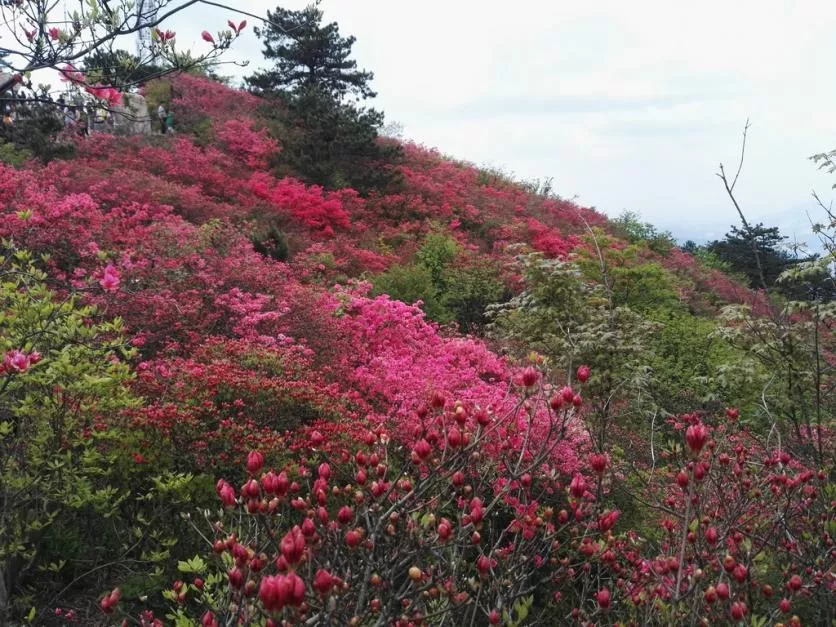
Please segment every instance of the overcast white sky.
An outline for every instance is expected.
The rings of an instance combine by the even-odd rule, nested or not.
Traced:
[[[705,1],[701,2],[522,0],[501,3],[490,0],[322,0],[326,19],[339,22],[342,33],[356,35],[355,56],[360,66],[375,72],[376,106],[403,125],[405,137],[475,163],[498,166],[525,178],[553,177],[556,191],[614,216],[627,208],[683,239],[721,238],[735,218],[715,173],[719,162],[736,163],[744,120],[751,118],[752,128],[738,195],[751,219],[779,225],[791,235],[805,236],[811,188],[827,193],[830,182],[806,157],[836,147],[836,82],[833,77],[836,54],[836,3],[822,0]],[[171,22],[180,46],[200,46],[199,31],[223,28],[230,12],[203,7],[180,15]],[[260,45],[250,28],[227,58],[253,60],[248,72],[261,61]],[[276,3],[265,0],[231,0],[238,7],[261,15]],[[306,0],[286,0],[281,6],[301,9]]]

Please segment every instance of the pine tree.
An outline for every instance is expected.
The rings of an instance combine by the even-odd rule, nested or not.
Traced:
[[[348,100],[349,95],[359,100],[376,96],[369,85],[374,75],[370,72],[357,69],[357,63],[349,58],[355,37],[341,37],[337,23],[322,25],[323,14],[315,3],[300,11],[290,11],[279,7],[273,12],[268,12],[268,25],[255,31],[265,41],[264,56],[275,63],[274,67],[246,79],[252,90],[266,97],[273,97],[281,103],[265,112],[280,130],[283,149],[276,162],[279,174],[298,176],[308,182],[331,188],[351,187],[363,194],[389,187],[397,182],[397,171],[389,166],[401,158],[400,145],[392,142],[382,143],[378,138],[384,119],[383,113]]]
[[[781,235],[778,227],[766,227],[762,224],[740,228],[733,226],[731,232],[727,233],[725,239],[709,243],[706,248],[730,266],[731,270],[745,275],[753,288],[772,287],[777,278],[785,269],[798,262],[785,250],[780,247],[787,238]],[[755,255],[756,250],[760,260],[760,267]]]
[[[248,78],[247,83],[255,90],[263,93],[278,92],[300,93],[313,89],[329,95],[337,101],[350,94],[363,98],[373,98],[376,94],[369,86],[374,73],[357,69],[357,63],[349,58],[352,47],[356,40],[353,36],[341,37],[337,23],[322,25],[323,13],[315,3],[300,11],[292,11],[279,7],[273,12],[268,12],[267,27],[255,29],[256,34],[264,40],[264,55],[266,59],[275,61],[275,66]]]

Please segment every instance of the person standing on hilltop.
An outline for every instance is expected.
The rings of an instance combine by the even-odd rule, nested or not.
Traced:
[[[167,127],[166,122],[167,116],[167,112],[165,106],[161,103],[158,107],[157,112],[160,124],[160,130],[162,134],[166,134]]]
[[[169,108],[169,110],[165,119],[165,134],[174,134],[174,115],[173,110]]]

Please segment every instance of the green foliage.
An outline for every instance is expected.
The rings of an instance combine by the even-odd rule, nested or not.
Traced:
[[[313,4],[298,12],[278,7],[268,14],[267,26],[254,30],[264,41],[264,56],[276,65],[245,79],[253,91],[275,99],[264,115],[272,120],[271,129],[281,140],[283,149],[276,162],[280,174],[293,174],[308,182],[333,189],[351,187],[364,194],[374,190],[381,191],[397,181],[397,174],[390,166],[402,157],[399,143],[379,141],[384,118],[382,112],[347,102],[345,97],[351,93],[363,98],[376,96],[368,85],[374,75],[370,72],[357,70],[355,61],[349,59],[355,38],[341,38],[336,22],[322,26],[323,12]]]
[[[676,244],[672,235],[669,231],[660,232],[650,223],[642,222],[638,213],[624,210],[618,217],[611,221],[611,225],[615,233],[633,243],[644,243],[650,249],[659,254],[665,254]]]
[[[178,504],[200,500],[199,494],[210,493],[210,486],[190,475],[166,472],[173,453],[161,443],[153,450],[158,459],[135,457],[147,435],[121,424],[119,415],[140,403],[126,387],[132,375],[124,360],[133,356],[121,339],[121,320],[102,322],[93,308],[82,305],[76,295],[59,298],[47,288],[45,275],[36,268],[30,254],[6,248],[0,263],[0,356],[18,350],[28,354],[37,351],[41,359],[22,372],[8,371],[0,376],[0,623],[14,622],[35,606],[45,612],[80,590],[98,587],[128,564],[133,575],[125,579],[124,591],[144,594],[159,589],[167,578],[161,567],[178,541],[174,527]]]
[[[393,298],[409,303],[421,300],[427,317],[442,324],[454,321],[465,331],[479,330],[486,323],[485,312],[488,306],[506,299],[506,289],[499,277],[499,269],[493,261],[463,251],[458,243],[451,237],[442,233],[430,233],[416,253],[414,264],[394,266],[374,279],[375,293],[387,293]]]
[[[594,374],[586,385],[587,395],[601,401],[597,408],[599,429],[604,430],[614,402],[636,400],[647,387],[649,375],[648,354],[650,338],[658,326],[643,318],[626,306],[613,306],[601,284],[588,283],[577,265],[559,260],[548,260],[538,253],[520,257],[521,269],[527,288],[507,303],[489,308],[493,321],[490,332],[516,344],[521,352],[534,350],[546,356],[561,373],[572,373],[579,364],[588,364]]]
[[[82,68],[85,73],[90,84],[98,84],[119,86],[124,89],[144,83],[161,75],[165,70],[160,66],[140,60],[137,56],[123,50],[108,50],[100,48],[84,58]]]
[[[759,367],[762,380],[759,414],[762,428],[775,423],[789,427],[798,439],[817,447],[821,455],[822,444],[813,428],[823,424],[836,414],[836,399],[831,388],[822,384],[832,378],[833,366],[824,356],[832,353],[836,347],[829,330],[836,321],[836,303],[827,303],[804,301],[788,301],[768,316],[753,314],[751,307],[743,305],[731,305],[726,307],[719,318],[718,335],[740,350],[746,352]]]
[[[260,231],[254,234],[251,239],[254,249],[261,254],[268,256],[278,261],[286,261],[290,258],[290,253],[287,241],[284,235],[275,225],[271,225],[266,231]]]
[[[776,285],[782,295],[792,300],[797,301],[828,303],[836,299],[836,275],[834,275],[834,254],[831,252],[819,258],[808,259],[792,265],[783,272],[776,280]]]
[[[74,153],[74,149],[71,144],[56,141],[58,134],[64,129],[61,117],[57,115],[53,107],[29,107],[25,114],[18,115],[12,124],[0,124],[0,146],[10,146],[6,148],[0,148],[4,156],[3,160],[8,157],[18,162],[25,155],[30,154],[45,163],[55,159],[71,157]],[[0,108],[2,108],[2,100],[0,100]]]
[[[173,84],[171,81],[156,79],[150,81],[145,84],[143,92],[145,97],[149,112],[155,112],[158,106],[162,104],[168,107],[174,97],[173,88]]]
[[[817,164],[819,169],[825,171],[830,174],[836,173],[836,150],[832,150],[824,153],[819,153],[811,156],[810,160]],[[831,186],[836,190],[836,182]]]
[[[439,291],[446,292],[446,286],[445,272],[447,268],[460,252],[461,248],[455,240],[443,233],[431,233],[425,238],[421,247],[415,255],[416,261],[426,267],[430,273],[433,283]]]
[[[447,291],[444,298],[445,305],[457,322],[461,330],[467,332],[480,331],[487,323],[486,311],[490,305],[504,301],[511,297],[500,277],[500,271],[496,263],[489,259],[473,256],[453,265],[445,272]]]
[[[451,315],[442,302],[437,288],[433,282],[432,272],[420,262],[407,265],[395,265],[373,279],[374,294],[388,294],[391,298],[410,304],[422,301],[422,308],[428,318],[443,324],[451,321]]]
[[[594,241],[590,240],[588,248],[582,249],[577,263],[587,277],[595,282],[605,286],[612,300],[612,306],[625,306],[642,313],[657,310],[683,310],[684,306],[678,292],[674,276],[657,262],[647,260],[649,248],[646,241],[642,240],[638,243],[621,248],[612,239],[597,230]]]
[[[731,386],[722,385],[726,379],[723,375],[733,370],[739,373],[744,365],[752,367],[745,355],[735,350],[716,335],[716,323],[709,319],[701,318],[682,312],[659,310],[648,314],[649,318],[659,325],[651,340],[650,366],[653,374],[649,387],[649,391],[656,405],[671,414],[682,414],[691,412],[700,407],[715,410],[721,409],[725,403],[747,410],[753,408],[758,390],[751,377],[734,376],[735,385]],[[748,379],[751,385],[743,384]]]
[[[688,251],[704,266],[724,272],[727,274],[732,274],[735,273],[731,264],[723,260],[714,252],[704,247],[695,247],[692,251]],[[742,278],[744,275],[737,275]]]
[[[34,157],[34,153],[26,148],[14,146],[15,144],[8,142],[0,142],[0,162],[19,168]]]

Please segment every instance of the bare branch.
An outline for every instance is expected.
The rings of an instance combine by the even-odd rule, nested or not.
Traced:
[[[741,172],[745,155],[745,150],[748,132],[750,125],[749,119],[747,118],[744,128],[741,150],[740,159],[735,177],[730,184],[724,166],[721,162],[719,166],[719,172],[715,174],[720,178],[730,199],[738,214],[745,230],[748,235],[752,236],[752,229],[743,212],[734,194],[734,190]],[[765,277],[762,260],[757,245],[757,241],[751,236],[752,249],[756,264],[761,285],[764,291],[768,293],[769,289]]]

